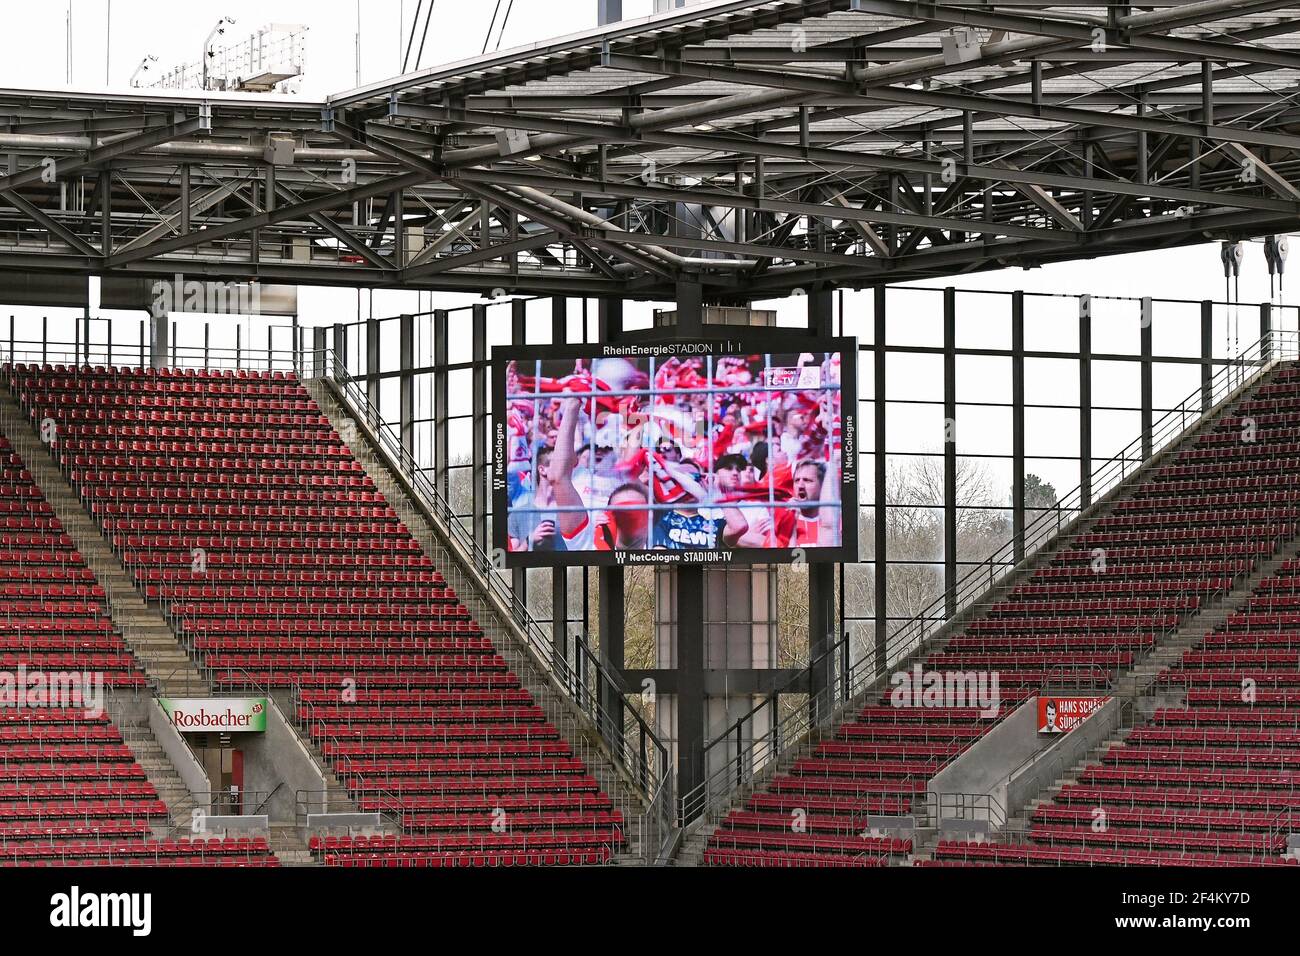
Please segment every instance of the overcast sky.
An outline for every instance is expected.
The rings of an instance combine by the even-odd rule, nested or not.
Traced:
[[[66,17],[71,6],[73,26],[72,86],[103,88],[107,79],[111,87],[124,87],[145,55],[157,56],[160,70],[199,60],[205,38],[220,17],[232,16],[237,24],[228,28],[228,39],[272,23],[302,23],[310,28],[309,68],[302,87],[303,95],[315,98],[354,87],[358,4],[353,0],[217,0],[211,3],[163,2],[159,0],[50,0],[35,4],[7,4],[7,17],[24,35],[23,43],[8,43],[0,67],[0,82],[7,86],[62,87],[66,85]],[[498,47],[504,49],[594,28],[596,0],[513,0],[441,0],[435,0],[422,63],[425,68],[464,59]],[[402,72],[398,48],[403,48],[417,9],[417,0],[365,0],[361,5],[361,84],[387,79]],[[651,14],[652,0],[624,0],[625,19]],[[111,5],[111,43],[106,47],[107,17]],[[430,5],[424,1],[419,23],[423,24]],[[496,11],[496,24],[488,41],[488,30]]]

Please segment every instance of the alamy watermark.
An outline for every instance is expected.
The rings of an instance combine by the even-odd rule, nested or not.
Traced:
[[[261,314],[261,288],[259,283],[203,281],[185,278],[180,272],[171,279],[155,281],[151,287],[151,314],[158,319],[172,313],[191,312],[222,314],[255,315]]]
[[[47,671],[28,668],[24,663],[15,670],[0,670],[0,708],[35,708],[80,709],[89,717],[100,717],[105,711],[105,682],[103,673],[87,671]]]
[[[890,705],[897,708],[976,708],[984,719],[993,719],[999,715],[1001,704],[998,671],[925,671],[919,663],[910,670],[896,672],[891,677]]]

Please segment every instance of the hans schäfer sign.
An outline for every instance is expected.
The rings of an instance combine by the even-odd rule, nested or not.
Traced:
[[[267,703],[265,698],[160,698],[160,704],[177,731],[184,732],[265,732]]]
[[[1038,734],[1043,735],[1057,735],[1071,732],[1095,713],[1111,699],[1107,696],[1039,696],[1037,700],[1038,718]]]

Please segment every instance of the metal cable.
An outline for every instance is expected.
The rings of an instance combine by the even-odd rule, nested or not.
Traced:
[[[414,44],[414,38],[423,5],[423,0],[418,0],[417,4],[417,8],[413,18],[410,35],[408,39],[405,55],[403,59],[401,71],[404,75],[407,71],[411,49]]]
[[[433,10],[436,0],[430,0],[430,4],[426,15],[424,29],[415,64],[415,71],[419,71],[425,45],[427,38]]]
[[[496,0],[496,4],[494,8],[494,12],[485,37],[481,54],[485,54],[490,40],[491,34],[496,23],[497,17],[500,11],[501,0]]]
[[[508,0],[507,8],[503,18],[500,30],[498,34],[497,43],[495,49],[499,51],[504,34],[513,6],[514,0]]]

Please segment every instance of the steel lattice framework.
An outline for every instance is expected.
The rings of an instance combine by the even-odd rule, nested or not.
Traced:
[[[1268,0],[1130,4],[868,0],[735,0],[612,27],[406,76],[318,101],[227,94],[131,95],[0,90],[0,210],[0,269],[85,275],[201,276],[304,284],[671,299],[679,282],[699,283],[710,301],[740,302],[835,286],[851,287],[1283,232],[1298,225],[1300,172],[1300,5]]]

